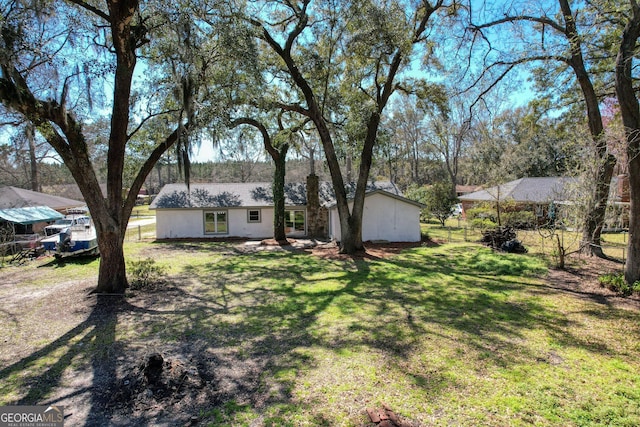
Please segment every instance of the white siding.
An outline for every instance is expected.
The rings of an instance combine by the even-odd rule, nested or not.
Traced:
[[[227,237],[266,238],[273,236],[273,208],[261,208],[261,223],[249,223],[247,213],[250,208],[213,208],[211,209],[156,209],[156,235],[157,239],[174,238],[204,238]],[[204,211],[224,210],[228,211],[228,234],[204,234]]]
[[[420,241],[421,237],[419,217],[420,207],[380,193],[365,196],[362,236],[363,241],[383,240],[393,242],[415,242]],[[329,213],[331,239],[332,238],[340,242],[341,236],[340,223],[337,208],[333,207]],[[350,210],[353,205],[350,203]]]

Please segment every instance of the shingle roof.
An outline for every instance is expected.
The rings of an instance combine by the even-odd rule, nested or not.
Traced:
[[[150,206],[151,209],[156,209],[216,207],[265,207],[273,205],[271,183],[260,182],[262,183],[195,183],[190,185],[190,196],[187,195],[187,188],[185,184],[169,184],[164,186]],[[307,204],[306,191],[306,183],[287,183],[285,187],[286,206],[303,206]],[[392,183],[385,181],[370,183],[367,187],[367,191],[384,191],[402,197],[401,191]],[[335,196],[331,184],[327,182],[322,182],[319,187],[320,205],[327,205],[334,202]],[[347,187],[348,196],[352,197],[355,190],[355,183]]]
[[[6,209],[27,207],[40,206],[47,206],[56,210],[61,210],[76,207],[83,206],[84,202],[37,192],[20,188],[9,186],[0,187],[0,209]]]
[[[532,203],[547,203],[553,201],[566,201],[569,197],[569,188],[570,184],[575,182],[575,178],[565,177],[533,177],[529,178],[522,178],[503,184],[486,189],[463,195],[458,198],[462,201],[483,201],[512,200],[517,202]]]

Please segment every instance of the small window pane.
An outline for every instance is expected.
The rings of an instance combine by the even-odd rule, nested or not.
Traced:
[[[260,210],[249,210],[248,213],[248,222],[259,222],[261,221],[260,214]]]
[[[298,231],[304,232],[305,230],[305,218],[304,211],[295,211],[295,230]]]
[[[292,211],[286,211],[285,216],[285,223],[286,227],[291,228],[295,227],[294,226],[294,212]]]
[[[226,212],[221,211],[216,213],[217,227],[216,232],[219,233],[226,233],[227,231],[227,216]]]

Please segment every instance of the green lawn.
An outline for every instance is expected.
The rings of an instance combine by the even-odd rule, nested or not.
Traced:
[[[131,348],[149,345],[180,349],[196,344],[220,363],[214,375],[218,382],[246,380],[250,390],[202,405],[197,414],[208,426],[368,426],[364,410],[387,403],[401,416],[417,425],[562,426],[640,426],[640,312],[620,309],[583,296],[555,290],[542,281],[547,269],[540,257],[497,254],[472,243],[415,248],[390,259],[327,260],[305,253],[280,252],[238,253],[231,243],[132,243],[126,245],[127,258],[133,260],[151,257],[168,269],[168,295],[156,291],[151,303],[139,291],[129,295],[130,304],[141,309],[120,313],[113,337],[124,357]],[[60,356],[37,357],[9,376],[0,368],[0,404],[9,404],[29,391],[25,387]],[[63,275],[94,277],[98,262],[45,269],[51,280],[62,280]],[[84,357],[93,358],[114,343],[95,343]],[[238,380],[225,369],[232,365],[246,374]],[[19,321],[8,323],[8,329],[21,327]]]

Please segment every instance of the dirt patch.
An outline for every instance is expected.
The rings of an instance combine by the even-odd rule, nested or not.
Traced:
[[[589,299],[598,303],[621,308],[640,310],[640,295],[636,293],[627,297],[623,297],[600,285],[598,278],[603,274],[622,271],[624,267],[620,262],[594,257],[573,256],[568,259],[567,266],[564,270],[556,269],[550,269],[546,279],[548,286],[571,294],[579,298]]]
[[[184,425],[197,424],[199,418],[196,411],[200,408],[205,407],[215,400],[213,378],[208,367],[203,360],[191,360],[181,356],[172,357],[158,353],[153,353],[139,361],[141,363],[126,366],[123,378],[113,383],[104,393],[103,410],[118,414],[125,419],[129,416],[142,420],[153,418],[159,419],[169,407],[174,414],[182,413],[181,417],[172,420]]]
[[[364,251],[359,251],[354,254],[341,254],[339,247],[334,241],[330,243],[316,246],[308,250],[309,253],[323,259],[339,260],[366,259],[387,259],[397,255],[407,249],[423,246],[433,246],[438,244],[431,242],[364,242]]]

